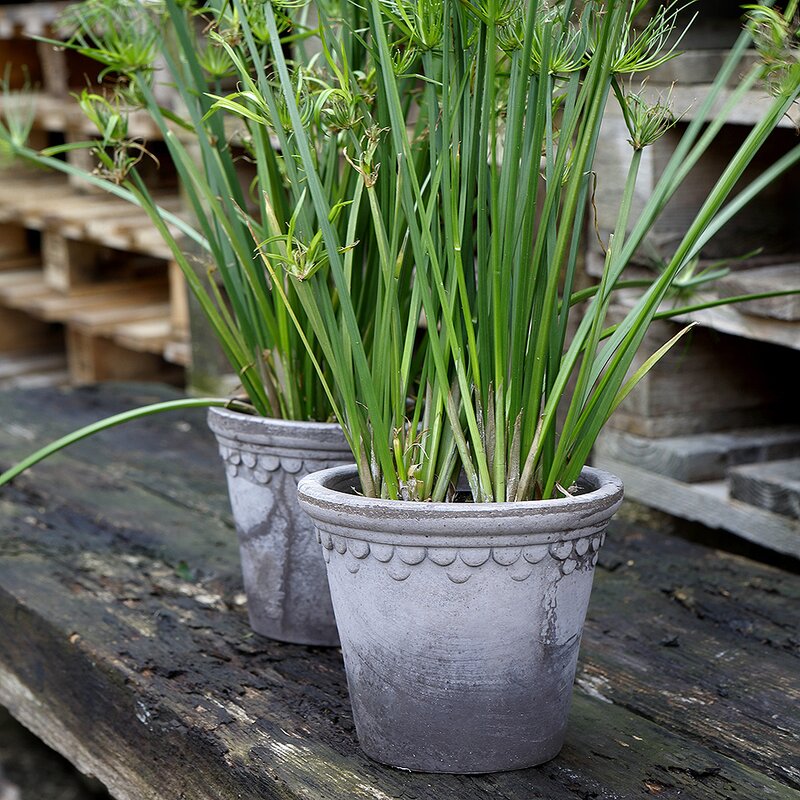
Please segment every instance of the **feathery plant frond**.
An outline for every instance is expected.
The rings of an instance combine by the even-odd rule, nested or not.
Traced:
[[[747,13],[746,18],[754,39],[755,47],[762,59],[764,66],[766,82],[771,92],[776,95],[789,89],[800,80],[800,21],[796,16],[798,4],[797,0],[793,0],[784,12],[771,6],[757,5],[747,5],[743,7]]]
[[[25,145],[29,138],[35,122],[36,110],[35,100],[33,96],[33,88],[27,78],[21,90],[17,91],[11,89],[11,64],[4,66],[3,76],[0,80],[0,96],[2,96],[4,113],[0,120],[0,166],[7,162],[12,164],[15,160],[16,148]]]

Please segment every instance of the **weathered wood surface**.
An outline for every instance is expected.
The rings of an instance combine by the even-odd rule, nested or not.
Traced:
[[[69,3],[65,2],[39,2],[35,3],[13,3],[0,8],[0,37],[5,38],[17,35],[23,35],[27,37],[46,34],[55,19]]]
[[[718,281],[716,287],[720,297],[730,297],[774,291],[796,290],[798,294],[754,300],[738,305],[738,311],[757,316],[795,322],[800,322],[800,262],[758,269],[751,269],[734,272]]]
[[[734,534],[756,544],[800,560],[800,521],[754,506],[731,497],[725,481],[686,483],[599,453],[594,459],[594,464],[617,474],[625,484],[627,497],[646,504],[661,511],[677,515],[686,520],[699,522],[709,527]]]
[[[746,465],[730,469],[729,476],[731,495],[737,499],[770,511],[800,520],[800,457],[759,464]],[[796,455],[800,450],[795,450]]]
[[[600,458],[610,457],[683,482],[724,480],[730,467],[788,458],[800,454],[800,427],[794,425],[774,426],[776,427],[745,428],[719,432],[661,438],[648,438],[606,428],[598,440],[594,452]]]
[[[108,794],[100,784],[76,771],[72,765],[44,744],[12,718],[5,709],[0,708],[0,800],[108,800]]]
[[[800,367],[800,356],[764,344],[696,327],[671,349],[641,381],[610,419],[609,427],[636,435],[655,438],[679,436],[796,421],[796,410],[787,395],[783,376]],[[649,328],[631,367],[631,374],[641,367],[648,358],[681,330],[681,325],[662,319]],[[623,303],[612,306],[609,312],[609,322],[616,323],[623,319],[633,301],[633,295],[621,293]]]
[[[487,776],[428,776],[390,770],[368,761],[356,744],[340,653],[271,643],[249,633],[242,601],[238,559],[220,466],[201,414],[151,418],[97,438],[43,464],[0,495],[0,699],[17,718],[83,769],[100,777],[119,800],[300,800],[412,800],[610,800],[659,797],[674,800],[800,799],[800,644],[796,615],[800,581],[790,573],[702,547],[667,534],[663,521],[633,505],[613,524],[597,570],[566,746],[558,759],[537,769]],[[0,462],[6,465],[51,436],[108,413],[168,394],[167,390],[109,386],[98,389],[0,394]]]

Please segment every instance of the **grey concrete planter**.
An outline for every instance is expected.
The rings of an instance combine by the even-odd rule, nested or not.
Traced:
[[[476,773],[530,767],[555,757],[563,743],[579,646],[596,562],[607,523],[622,501],[622,483],[610,474],[586,468],[581,477],[582,495],[553,501],[494,504],[431,504],[373,500],[352,493],[357,481],[355,466],[332,468],[303,478],[298,487],[300,505],[314,520],[325,557],[359,740],[367,754],[381,762],[418,771]]]
[[[311,645],[338,645],[338,639],[325,569],[311,522],[297,505],[296,482],[309,472],[353,461],[341,430],[337,424],[284,421],[247,415],[224,409],[210,408],[207,423],[216,436],[226,469],[230,500],[239,540],[243,577],[251,626],[258,633],[276,640]]]

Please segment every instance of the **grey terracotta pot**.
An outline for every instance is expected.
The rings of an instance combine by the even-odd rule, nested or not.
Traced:
[[[309,518],[298,508],[296,482],[310,472],[353,461],[339,424],[284,421],[242,414],[225,409],[210,408],[207,422],[217,439],[221,456],[226,466],[229,494],[239,541],[243,576],[250,622],[254,631],[272,639],[300,644],[336,646],[338,639],[324,563]]]
[[[418,503],[367,499],[352,492],[358,484],[355,466],[324,470],[304,478],[298,486],[300,505],[314,520],[326,560],[358,737],[365,752],[377,761],[415,771],[477,773],[530,767],[553,758],[562,748],[582,630],[595,566],[608,522],[622,501],[622,483],[613,475],[587,468],[580,477],[581,495],[552,501],[493,504]]]

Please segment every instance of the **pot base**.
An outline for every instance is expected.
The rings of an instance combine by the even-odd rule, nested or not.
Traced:
[[[417,758],[401,759],[394,747],[386,757],[371,748],[367,742],[358,739],[363,751],[369,758],[379,764],[403,771],[426,774],[442,774],[479,775],[528,769],[542,765],[556,758],[562,749],[565,737],[562,733],[554,741],[548,740],[547,747],[543,747],[525,757],[513,762],[506,759],[500,760],[483,761],[479,758],[470,759],[469,763],[455,762],[444,763],[426,758],[424,754]]]

